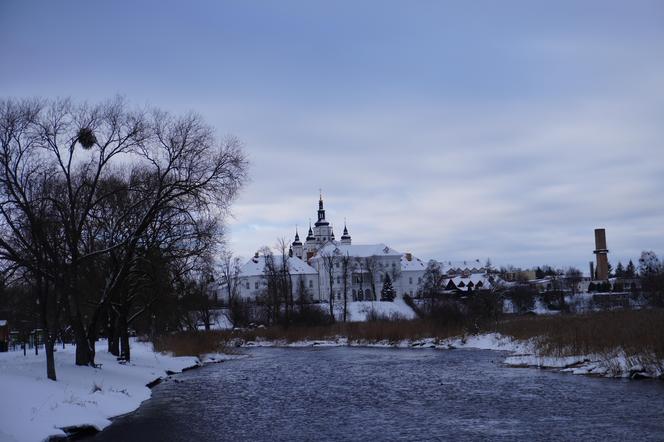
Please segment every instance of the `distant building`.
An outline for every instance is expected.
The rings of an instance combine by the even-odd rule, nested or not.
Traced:
[[[427,264],[409,252],[403,253],[383,244],[353,244],[346,224],[340,240],[336,240],[332,225],[327,221],[322,195],[318,201],[317,222],[310,226],[303,244],[297,230],[288,254],[287,261],[295,299],[299,296],[298,291],[304,287],[308,299],[320,302],[328,301],[331,294],[337,300],[343,299],[344,279],[348,298],[353,301],[378,300],[384,282],[388,274],[398,298],[408,295],[412,297],[417,296],[422,284]],[[493,281],[479,260],[471,261],[448,261],[438,263],[446,278],[444,282],[446,289],[464,292],[491,288]],[[266,259],[272,259],[275,267],[283,269],[281,256],[266,256],[257,254],[240,268],[240,296],[245,299],[255,299],[267,290]],[[348,262],[344,272],[344,261]]]
[[[595,249],[593,253],[596,255],[596,266],[594,279],[602,281],[606,281],[609,277],[608,260],[607,256],[609,251],[607,248],[606,236],[605,229],[601,228],[594,230],[595,238]]]

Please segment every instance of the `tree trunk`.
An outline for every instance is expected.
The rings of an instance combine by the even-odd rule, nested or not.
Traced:
[[[47,369],[47,378],[56,381],[56,373],[54,357],[54,350],[55,342],[54,338],[50,332],[46,331],[45,336],[45,346]]]
[[[86,333],[82,324],[78,320],[74,320],[72,324],[76,346],[75,359],[76,365],[81,366],[86,366],[91,365],[91,356]]]
[[[41,277],[36,277],[37,284],[38,296],[40,300],[41,309],[40,310],[42,326],[44,333],[44,340],[46,356],[47,379],[57,381],[54,358],[54,338],[51,332],[52,326],[51,321],[49,321],[50,306],[49,300],[48,287]]]
[[[108,341],[108,352],[117,357],[120,355],[119,346],[118,322],[118,316],[113,308],[109,308],[108,319],[107,335]]]
[[[119,322],[120,334],[120,359],[129,362],[131,357],[130,352],[129,336],[126,315],[122,314],[121,313]]]

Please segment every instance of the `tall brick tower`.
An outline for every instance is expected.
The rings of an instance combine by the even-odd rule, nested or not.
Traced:
[[[607,248],[605,229],[595,229],[595,249],[593,253],[596,255],[596,280],[608,280],[609,275],[608,268],[608,259],[607,255],[609,251]]]

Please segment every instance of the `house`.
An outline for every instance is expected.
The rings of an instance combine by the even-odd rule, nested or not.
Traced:
[[[266,292],[268,279],[266,270],[266,266],[271,266],[277,271],[284,271],[283,260],[281,255],[261,255],[257,252],[251,259],[240,268],[239,277],[239,288],[238,293],[241,299],[255,299]],[[315,300],[320,299],[319,282],[319,276],[317,271],[299,258],[294,256],[286,256],[287,270],[290,276],[295,298],[299,297],[300,288],[303,288],[308,299]]]

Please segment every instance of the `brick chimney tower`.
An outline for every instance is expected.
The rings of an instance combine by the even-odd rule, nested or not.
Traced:
[[[607,255],[609,251],[607,248],[605,229],[595,229],[595,249],[593,253],[596,255],[596,280],[608,280],[608,260]]]

